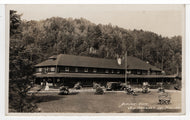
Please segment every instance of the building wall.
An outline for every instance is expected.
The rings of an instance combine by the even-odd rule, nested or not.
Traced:
[[[68,87],[73,88],[76,83],[80,82],[83,88],[84,87],[92,87],[94,82],[100,84],[102,86],[106,86],[107,82],[119,82],[124,83],[125,81],[125,79],[121,78],[116,79],[112,78],[105,78],[101,79],[95,78],[36,78],[36,84],[40,84],[39,85],[44,81],[47,81],[48,83],[53,84],[58,87],[62,85],[66,86],[70,86]],[[158,87],[158,83],[163,82],[165,84],[169,84],[167,83],[173,84],[173,79],[169,78],[170,79],[166,78],[152,78],[154,79],[150,78],[146,79],[147,78],[128,78],[127,81],[128,84],[138,87],[142,85],[144,81],[145,82],[148,82],[150,84],[151,88],[156,88]]]
[[[101,74],[125,74],[125,70],[121,69],[115,69],[99,68],[94,68],[84,67],[80,67],[64,66],[50,66],[46,67],[40,67],[36,68],[36,73],[56,73],[54,72],[61,73],[91,73],[98,74],[96,73]],[[134,70],[128,69],[127,72],[127,74],[142,75],[150,75],[148,74],[156,75],[160,75],[162,74],[161,71],[152,71],[144,70],[132,69]],[[57,67],[57,71],[56,69]]]

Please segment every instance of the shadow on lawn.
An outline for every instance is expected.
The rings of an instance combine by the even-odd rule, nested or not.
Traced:
[[[72,92],[67,95],[57,95],[59,94],[55,95],[50,95],[52,94],[48,95],[41,95],[33,96],[31,99],[31,101],[34,101],[35,103],[46,102],[57,100],[65,98],[67,96],[72,95],[76,95],[80,92]]]
[[[80,92],[70,92],[69,95],[76,95]]]
[[[60,98],[64,98],[64,96],[60,96],[56,95],[57,96],[53,95],[42,96],[44,95],[40,96],[34,96],[32,99],[35,103],[46,102],[57,100],[62,99]]]

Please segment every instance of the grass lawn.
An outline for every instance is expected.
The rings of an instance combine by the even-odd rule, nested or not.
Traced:
[[[162,105],[158,104],[158,95],[160,94],[155,91],[152,91],[151,93],[145,94],[140,93],[139,92],[137,96],[128,95],[122,92],[107,92],[103,95],[94,95],[94,92],[82,92],[74,94],[74,93],[70,95],[60,95],[54,94],[40,95],[36,96],[36,98],[38,106],[41,110],[41,112],[49,112],[54,113],[52,112],[61,113],[120,113],[151,112],[180,112],[181,106],[181,92],[177,91],[178,92],[168,92],[171,96],[172,100],[171,99],[171,104],[167,105]]]

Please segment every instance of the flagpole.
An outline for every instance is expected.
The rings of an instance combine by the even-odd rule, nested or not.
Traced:
[[[126,50],[125,59],[125,83],[127,87],[127,52]]]

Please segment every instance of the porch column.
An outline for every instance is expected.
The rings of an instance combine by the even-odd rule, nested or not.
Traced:
[[[53,78],[53,87],[55,87],[55,78]]]

